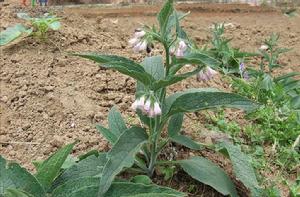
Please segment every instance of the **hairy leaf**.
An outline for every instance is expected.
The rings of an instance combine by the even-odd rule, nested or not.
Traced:
[[[23,191],[32,195],[35,197],[43,197],[46,195],[44,190],[36,178],[32,175],[25,169],[19,166],[18,164],[14,163],[6,163],[6,160],[0,156],[0,196],[4,195],[4,193],[5,193],[12,196],[14,196],[12,195],[19,191],[13,190],[15,189]]]
[[[28,35],[29,35],[33,32],[32,31],[31,29],[28,29],[24,26],[20,24],[16,24],[16,25],[12,27],[8,27],[6,30],[1,32],[0,35],[0,46],[6,45],[7,44],[22,36],[23,34]]]
[[[111,131],[108,129],[100,125],[96,125],[96,128],[105,138],[106,139],[112,144],[114,144],[117,140],[118,137]]]
[[[186,136],[180,134],[181,129],[184,115],[183,113],[179,113],[172,116],[169,121],[168,128],[168,135],[169,137],[172,141],[180,144],[191,149],[199,150],[203,147],[202,146],[190,138]]]
[[[172,189],[171,188],[163,187],[153,184],[147,185],[139,183],[123,182],[113,182],[111,186],[107,192],[102,197],[128,197],[137,195],[141,195],[154,194],[167,196],[182,197],[186,196],[185,194]],[[84,197],[82,196],[96,197],[98,194],[98,188],[99,178],[95,177],[84,177],[79,179],[78,179],[68,183],[56,189],[53,193],[53,197]]]
[[[109,128],[112,133],[118,138],[127,128],[125,123],[122,117],[120,112],[119,111],[115,105],[114,108],[113,106],[109,112],[108,118]]]
[[[153,56],[151,57],[146,57],[141,64],[143,66],[147,73],[149,73],[155,80],[159,80],[164,78],[165,74],[165,72],[163,60],[162,56]]]
[[[259,197],[262,195],[261,194],[254,170],[251,164],[250,159],[248,156],[241,152],[241,150],[236,146],[227,142],[223,142],[219,145],[224,148],[225,148],[232,162],[233,166],[234,172],[237,178],[250,190],[253,197]]]
[[[93,53],[84,53],[80,54],[73,54],[71,55],[77,56],[91,60],[101,64],[102,67],[114,69],[118,71],[123,74],[127,75],[141,82],[145,85],[149,85],[153,81],[154,81],[153,77],[145,71],[145,70],[142,66],[138,64],[133,61],[126,58],[114,55],[105,55]]]
[[[73,148],[74,144],[74,143],[67,145],[64,147],[60,149],[55,153],[52,155],[40,165],[36,174],[37,175],[35,175],[39,182],[41,183],[45,190],[48,190],[50,187],[55,178],[59,175],[61,168],[67,157],[71,152]]]
[[[51,191],[59,186],[69,182],[70,181],[81,178],[86,177],[99,177],[102,172],[104,166],[107,161],[106,154],[104,153],[100,153],[99,156],[92,155],[82,160],[63,172],[60,176],[56,178],[52,186]],[[99,180],[98,183],[99,185]]]
[[[173,0],[167,0],[163,7],[160,11],[157,17],[160,27],[160,31],[162,36],[165,36],[170,17],[172,14],[174,9],[173,8]]]
[[[134,163],[135,155],[140,149],[143,144],[147,141],[148,137],[144,129],[137,127],[132,127],[124,132],[119,138],[110,151],[107,156],[108,160],[104,167],[100,181],[99,194],[100,196],[104,195],[109,188],[115,176],[121,172],[123,168],[127,167],[131,167]]]
[[[233,197],[238,197],[237,192],[233,183],[223,170],[212,162],[204,158],[200,157],[192,157],[192,158],[185,160],[178,161],[178,162],[181,166],[185,172],[187,172],[190,176],[199,181],[203,183],[212,187],[219,192],[224,195],[229,195]]]
[[[221,107],[226,107],[237,108],[247,110],[252,110],[256,108],[258,104],[256,104],[250,100],[233,93],[229,93],[214,91],[215,90],[205,91],[208,89],[191,89],[193,90],[188,90],[180,93],[176,93],[168,97],[166,102],[167,104],[167,112],[169,116],[177,113],[184,112],[195,112],[201,110],[214,108]]]
[[[34,197],[34,196],[23,191],[16,189],[6,189],[4,196],[5,197]]]

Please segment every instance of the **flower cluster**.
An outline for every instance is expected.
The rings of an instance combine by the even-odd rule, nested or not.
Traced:
[[[149,117],[151,117],[151,118],[156,116],[161,115],[162,112],[158,102],[152,102],[150,98],[146,99],[146,98],[147,97],[143,96],[137,99],[136,99],[132,105],[132,109],[136,110],[139,109],[145,114]]]
[[[146,32],[140,29],[136,29],[133,38],[132,37],[129,41],[129,44],[133,49],[134,52],[137,53],[141,51],[145,51],[145,50],[149,53],[151,52],[151,48],[153,48],[152,44],[147,42],[147,40],[145,38]]]
[[[170,53],[171,55],[175,55],[178,58],[183,57],[185,52],[187,49],[187,44],[182,40],[180,41],[179,42],[175,48],[174,46],[170,48]]]
[[[239,68],[240,74],[243,79],[248,80],[250,78],[248,72],[246,70],[244,63],[242,63],[244,62],[240,63]]]
[[[197,80],[200,81],[207,81],[212,79],[214,75],[218,74],[216,73],[218,72],[214,70],[208,66],[206,67],[197,74]]]

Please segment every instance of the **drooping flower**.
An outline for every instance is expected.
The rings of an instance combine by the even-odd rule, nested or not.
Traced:
[[[143,96],[135,100],[133,104],[132,105],[132,109],[136,111],[138,109],[143,109],[143,108],[145,104],[145,96]]]
[[[162,112],[158,102],[152,102],[150,98],[149,98],[146,100],[145,96],[143,96],[139,98],[135,100],[135,101],[132,105],[132,109],[136,111],[138,109],[140,109],[143,113],[147,115],[147,116],[152,118],[156,116],[161,115]]]
[[[186,51],[188,46],[187,45],[182,39],[181,42],[180,40],[176,47],[174,47],[174,46],[170,48],[170,53],[171,55],[175,55],[178,58],[183,57],[185,52]]]
[[[147,40],[145,38],[146,32],[140,29],[136,29],[134,34],[133,36],[128,42],[130,46],[131,47],[132,47],[134,52],[137,53],[141,51],[148,51],[146,52],[150,53],[152,48],[153,48],[152,44],[147,42]]]
[[[218,72],[208,66],[207,67],[200,71],[197,75],[197,80],[200,81],[207,81],[212,79],[214,75],[216,75]]]
[[[260,45],[262,46],[258,49],[263,50],[268,50],[269,47],[268,46],[263,44],[264,45]]]

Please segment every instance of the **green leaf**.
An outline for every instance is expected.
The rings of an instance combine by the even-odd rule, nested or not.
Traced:
[[[150,84],[154,81],[153,77],[145,71],[145,70],[142,66],[138,64],[133,61],[123,57],[112,55],[104,55],[93,53],[83,53],[81,54],[73,54],[71,55],[77,56],[91,60],[101,64],[102,67],[114,69],[118,71],[123,74],[127,75],[141,82],[146,86]]]
[[[221,107],[226,107],[237,108],[247,110],[252,110],[257,108],[257,104],[256,104],[250,100],[233,93],[229,93],[213,91],[205,91],[205,89],[193,89],[193,91],[189,90],[169,96],[166,101],[169,108],[167,112],[169,116],[177,113],[184,112],[195,112],[201,110],[214,108]]]
[[[107,156],[108,160],[104,167],[100,181],[99,194],[100,196],[104,195],[109,188],[115,176],[121,172],[123,168],[130,167],[133,165],[136,153],[140,150],[141,146],[147,141],[148,137],[146,131],[142,128],[136,127],[132,127],[124,132],[118,139],[118,140],[114,145],[110,151]]]
[[[31,20],[32,18],[26,13],[17,13],[17,17],[25,20]]]
[[[108,117],[109,128],[112,133],[118,138],[127,128],[125,123],[119,111],[115,105],[114,108],[113,106],[109,112]]]
[[[168,128],[168,133],[169,137],[172,141],[180,144],[191,149],[197,150],[201,150],[202,148],[202,146],[190,138],[186,136],[180,134],[181,129],[184,115],[183,113],[179,113],[172,116],[171,117],[169,121]]]
[[[267,74],[264,74],[263,79],[261,85],[262,89],[268,90],[272,90],[274,87],[273,79],[272,79],[271,75]]]
[[[173,6],[173,0],[167,0],[163,7],[160,11],[157,17],[160,27],[160,32],[163,37],[165,37],[166,32],[168,24],[169,24],[169,19],[173,12],[174,11]]]
[[[67,157],[71,152],[74,145],[74,143],[67,145],[59,150],[42,163],[37,172],[36,175],[35,175],[39,182],[41,183],[45,190],[48,190],[50,187],[54,179],[58,176],[62,166],[65,161]]]
[[[173,76],[171,75],[167,77],[164,79],[154,82],[152,86],[151,87],[150,86],[151,90],[155,91],[162,88],[169,86],[183,80],[196,74],[202,69],[202,67],[198,67],[198,68],[190,72]]]
[[[18,164],[14,163],[6,163],[6,161],[1,155],[0,158],[0,196],[4,195],[5,192],[9,189],[14,189],[20,190],[30,194],[34,196],[35,197],[43,197],[46,195],[44,190],[40,184],[34,176],[29,173],[26,169],[20,167]],[[14,190],[10,190],[7,192],[14,193]]]
[[[185,193],[179,192],[170,188],[158,186],[153,184],[149,185],[142,184],[140,183],[135,183],[122,182],[118,183],[113,183],[111,187],[108,191],[104,196],[105,197],[114,197],[118,196],[123,197],[127,197],[135,195],[147,194],[150,193],[170,195],[173,195],[177,197],[182,197],[187,195],[183,194]]]
[[[149,73],[155,80],[159,80],[164,78],[165,76],[165,72],[163,60],[162,56],[153,56],[151,57],[146,57],[141,64],[143,66],[147,73]]]
[[[108,129],[100,125],[96,125],[96,129],[112,144],[114,144],[117,140],[117,136],[112,132]]]
[[[178,162],[181,166],[185,172],[186,172],[193,178],[203,183],[212,187],[219,192],[224,195],[229,195],[233,197],[238,197],[237,192],[233,183],[223,170],[212,162],[204,158],[200,157],[192,157],[192,158],[185,160],[178,161]]]
[[[131,195],[128,197],[177,197],[178,195],[171,194],[159,193],[146,193],[148,194],[143,194]]]
[[[4,195],[4,197],[35,197],[23,191],[16,189],[6,189]]]
[[[22,36],[23,34],[28,35],[30,35],[32,31],[31,29],[28,29],[24,26],[20,24],[16,24],[16,25],[12,27],[8,27],[6,30],[1,32],[0,35],[0,46],[6,45],[7,44]]]
[[[82,160],[63,172],[60,176],[56,178],[52,186],[51,190],[57,188],[61,185],[65,184],[69,182],[80,178],[89,177],[100,177],[100,175],[106,162],[107,162],[106,153],[100,153],[98,157],[97,158],[94,154]],[[100,179],[99,179],[97,183],[98,185]]]
[[[73,155],[68,155],[61,168],[63,169],[67,169],[76,164],[77,161],[78,163],[79,159],[76,157],[71,156]]]
[[[234,172],[237,178],[250,190],[253,197],[260,197],[261,195],[257,179],[256,178],[255,172],[251,164],[250,158],[248,156],[241,152],[241,150],[236,146],[227,142],[223,142],[219,144],[221,147],[225,148],[229,156],[231,161],[232,161]]]
[[[182,197],[186,196],[185,194],[177,191],[170,188],[158,186],[153,184],[147,185],[139,183],[125,182],[113,182],[111,186],[107,192],[102,197],[128,197],[136,195],[148,194],[149,193],[158,195],[162,194],[166,196],[172,195],[175,197]],[[62,186],[53,191],[52,197],[84,197],[82,196],[94,197],[98,196],[99,181],[99,177],[82,177],[84,178],[77,179]]]
[[[55,21],[49,24],[49,28],[51,28],[53,30],[59,30],[61,26],[60,22],[59,21]]]
[[[152,181],[148,176],[144,175],[137,175],[133,177],[130,181],[134,183],[139,183],[143,184],[148,185],[152,184]]]
[[[202,65],[207,65],[213,67],[217,67],[220,63],[219,61],[206,54],[201,52],[202,51],[198,51],[196,52],[190,53],[181,58],[177,59],[175,63],[175,64],[179,64],[183,65],[187,64]]]
[[[291,105],[293,109],[300,109],[300,96],[296,96],[294,97],[293,97],[291,101]]]

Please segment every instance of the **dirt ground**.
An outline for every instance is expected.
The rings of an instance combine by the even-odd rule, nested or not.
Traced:
[[[152,24],[156,22],[153,14],[155,10],[145,6],[144,11],[141,7],[135,8],[115,9],[93,8],[89,9],[81,8],[55,7],[57,8],[49,8],[62,18],[62,28],[57,32],[50,32],[47,42],[41,42],[32,38],[28,38],[1,48],[0,67],[0,80],[1,84],[0,101],[0,154],[9,159],[19,162],[27,168],[33,170],[33,166],[29,161],[44,159],[64,144],[79,141],[74,151],[75,155],[94,149],[101,150],[108,150],[108,144],[95,128],[95,123],[108,124],[106,119],[108,111],[113,105],[117,105],[122,113],[129,123],[135,122],[136,118],[130,107],[134,99],[135,81],[114,71],[102,69],[92,62],[70,56],[65,52],[75,52],[94,51],[103,53],[123,55],[134,60],[141,61],[145,54],[134,54],[128,46],[127,42],[135,29],[143,24]],[[294,49],[281,58],[281,63],[287,66],[280,72],[300,71],[300,21],[299,17],[288,18],[278,11],[243,5],[215,5],[194,7],[190,5],[180,8],[193,11],[182,24],[200,46],[209,43],[210,37],[209,27],[215,22],[222,22],[231,23],[235,26],[226,29],[226,36],[233,38],[233,45],[249,52],[255,52],[260,46],[263,40],[273,32],[281,34],[279,45]],[[36,14],[46,11],[42,9],[34,10],[17,6],[14,2],[6,3],[0,3],[1,30],[16,23],[22,23],[22,20],[16,17],[16,12],[25,11]],[[229,85],[221,76],[206,84],[197,82],[194,77],[170,88],[176,91],[194,87],[201,87],[212,86],[226,91],[230,90]],[[196,119],[186,132],[199,134],[202,128]],[[152,54],[162,53],[157,45]],[[246,66],[258,64],[255,60]],[[239,112],[236,117],[240,117]]]

